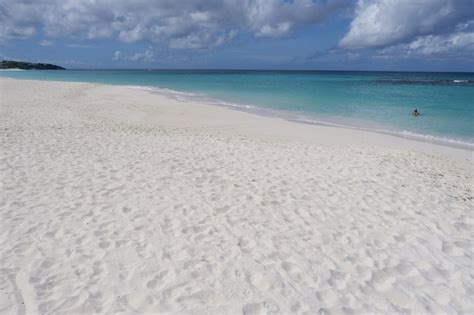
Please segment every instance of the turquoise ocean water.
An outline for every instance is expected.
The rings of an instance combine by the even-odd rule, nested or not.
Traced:
[[[467,148],[474,150],[474,73],[357,72],[325,71],[274,71],[224,70],[68,70],[64,71],[0,71],[0,76],[21,79],[30,79],[87,82],[121,85],[148,90],[163,94],[182,100],[192,100],[224,106],[265,115],[278,116],[288,119],[308,123],[335,125],[369,130],[432,142]],[[415,118],[409,114],[414,108],[418,109],[423,115]]]

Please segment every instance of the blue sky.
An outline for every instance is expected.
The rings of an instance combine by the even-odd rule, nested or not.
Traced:
[[[474,0],[231,0],[20,0],[0,0],[0,58],[54,63],[70,68],[212,68],[253,69],[397,70],[450,71],[474,71]]]

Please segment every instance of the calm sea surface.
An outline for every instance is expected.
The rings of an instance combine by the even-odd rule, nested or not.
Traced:
[[[166,94],[180,100],[189,100],[220,105],[261,114],[278,116],[293,120],[310,123],[336,125],[369,130],[410,138],[474,149],[474,73],[359,72],[321,71],[278,71],[204,70],[67,70],[63,71],[0,71],[0,76],[21,79],[28,79],[90,82],[129,86]],[[423,115],[415,118],[409,114],[416,107]]]

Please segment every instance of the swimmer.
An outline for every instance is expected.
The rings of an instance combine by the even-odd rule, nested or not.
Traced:
[[[412,113],[413,116],[419,116],[420,114],[420,112],[415,108]]]

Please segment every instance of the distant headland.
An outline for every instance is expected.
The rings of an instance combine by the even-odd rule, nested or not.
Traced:
[[[63,67],[51,64],[43,63],[35,63],[16,61],[2,60],[0,63],[0,69],[11,69],[32,70],[66,70]]]

